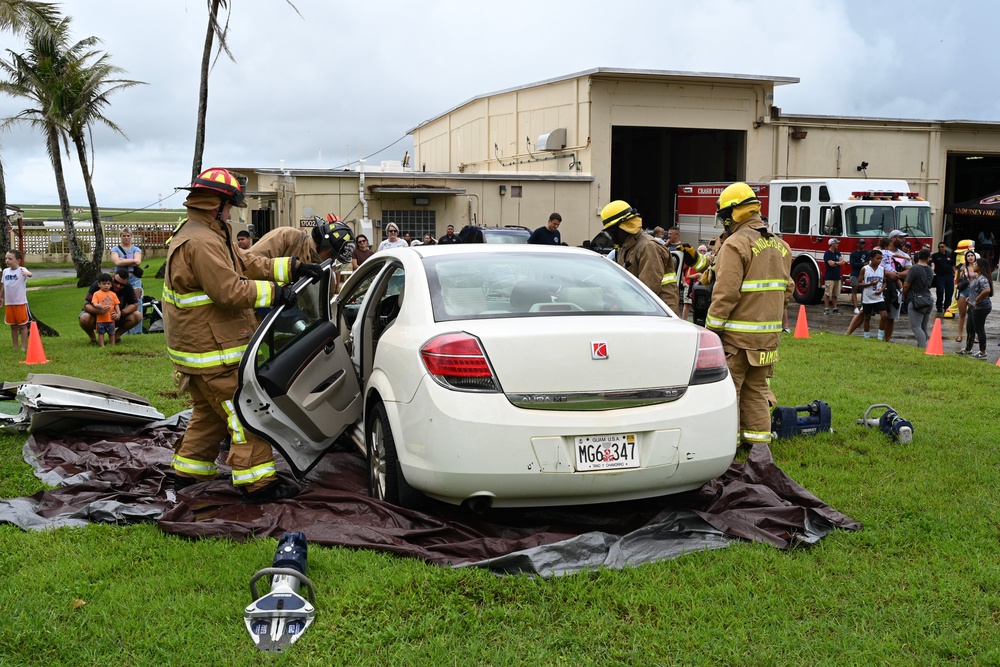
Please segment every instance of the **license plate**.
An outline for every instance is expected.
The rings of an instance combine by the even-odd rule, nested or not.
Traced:
[[[640,466],[639,455],[639,450],[635,434],[617,434],[615,435],[602,435],[580,436],[576,438],[575,445],[576,471],[608,470],[636,468]]]

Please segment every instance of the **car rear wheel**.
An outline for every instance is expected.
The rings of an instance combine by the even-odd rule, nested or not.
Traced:
[[[374,406],[366,421],[366,442],[368,473],[368,488],[370,496],[402,507],[417,508],[422,506],[427,498],[408,484],[402,474],[400,467],[394,439],[385,406],[380,400]]]

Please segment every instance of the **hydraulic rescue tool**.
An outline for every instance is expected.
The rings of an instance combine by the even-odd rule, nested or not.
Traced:
[[[794,407],[776,406],[772,411],[772,433],[774,438],[784,438],[801,435],[814,435],[820,432],[832,432],[830,407],[824,401],[816,400],[807,405]]]
[[[314,620],[315,614],[314,597],[312,584],[306,575],[307,565],[307,541],[303,532],[285,532],[280,539],[272,567],[260,570],[250,579],[250,588],[254,601],[246,607],[244,620],[248,631],[259,649],[269,652],[282,652],[299,638]],[[271,575],[271,590],[265,595],[259,598],[256,584],[259,579]],[[304,585],[308,594],[308,601],[298,593],[300,585]]]
[[[857,420],[857,424],[879,429],[886,435],[904,444],[912,442],[913,426],[911,422],[901,417],[891,406],[884,404],[877,404],[869,407],[864,414],[863,418]],[[879,409],[885,410],[877,419],[871,416],[872,412]]]

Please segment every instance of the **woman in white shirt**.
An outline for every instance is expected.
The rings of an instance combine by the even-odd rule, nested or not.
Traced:
[[[378,247],[378,251],[400,247],[406,247],[408,246],[407,242],[399,237],[399,230],[395,223],[390,223],[385,227],[388,238],[381,242]]]

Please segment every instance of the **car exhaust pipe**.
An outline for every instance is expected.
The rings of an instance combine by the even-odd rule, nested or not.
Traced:
[[[462,507],[473,514],[480,515],[484,514],[491,509],[495,497],[488,495],[479,495],[468,498],[462,502]]]

